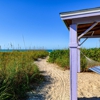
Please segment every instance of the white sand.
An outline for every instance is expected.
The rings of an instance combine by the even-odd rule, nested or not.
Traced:
[[[46,63],[47,59],[43,59],[41,60],[36,62],[36,63],[39,67],[40,70],[45,72],[42,74],[44,75],[46,79],[46,83],[45,81],[40,87],[38,87],[36,91],[32,91],[34,92],[34,95],[29,97],[31,98],[27,100],[70,100],[70,72],[68,70],[64,71],[60,69],[57,65],[48,63],[47,61]],[[78,100],[100,100],[100,98],[97,97],[100,97],[100,75],[95,73],[78,73],[78,98],[81,98]],[[86,98],[83,98],[84,97]],[[91,99],[88,99],[89,98]]]

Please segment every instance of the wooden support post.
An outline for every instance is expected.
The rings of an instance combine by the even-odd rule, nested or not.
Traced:
[[[77,34],[77,25],[76,24],[72,24],[71,26],[70,24],[70,46],[69,44],[70,48],[70,100],[77,100],[77,74],[78,60],[78,51],[77,46],[78,48]]]
[[[80,73],[81,69],[80,71],[80,46],[78,46],[77,50],[78,48],[78,68],[77,72]]]

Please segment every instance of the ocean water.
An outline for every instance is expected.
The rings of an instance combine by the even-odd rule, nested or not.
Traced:
[[[0,52],[10,52],[18,50],[19,51],[28,51],[30,49],[19,49],[21,50],[17,49],[1,49]],[[47,52],[52,52],[54,50],[50,49],[46,49]],[[36,50],[37,50],[37,49],[36,48]]]
[[[51,52],[54,50],[51,49],[49,49],[45,51]]]

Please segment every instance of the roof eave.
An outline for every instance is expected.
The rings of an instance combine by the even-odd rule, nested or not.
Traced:
[[[61,15],[60,13],[60,16],[62,20],[67,20],[79,18],[90,17],[95,16],[99,16],[100,14],[100,10],[99,12],[95,12],[83,14],[81,13],[82,14],[77,14],[69,15],[65,14]]]

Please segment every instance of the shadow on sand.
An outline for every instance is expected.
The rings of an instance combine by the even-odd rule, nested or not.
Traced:
[[[95,97],[87,98],[83,97],[85,98],[78,98],[78,100],[100,100],[100,97]]]
[[[28,91],[28,96],[27,100],[45,100],[47,98],[45,96],[47,92],[46,89],[43,88],[49,88],[51,87],[47,87],[51,84],[52,84],[52,80],[54,80],[48,75],[45,76],[44,74],[44,79],[42,83],[38,86],[35,86],[34,89],[36,90],[33,90],[29,92]],[[45,71],[41,71],[40,73],[45,74],[46,72]]]

